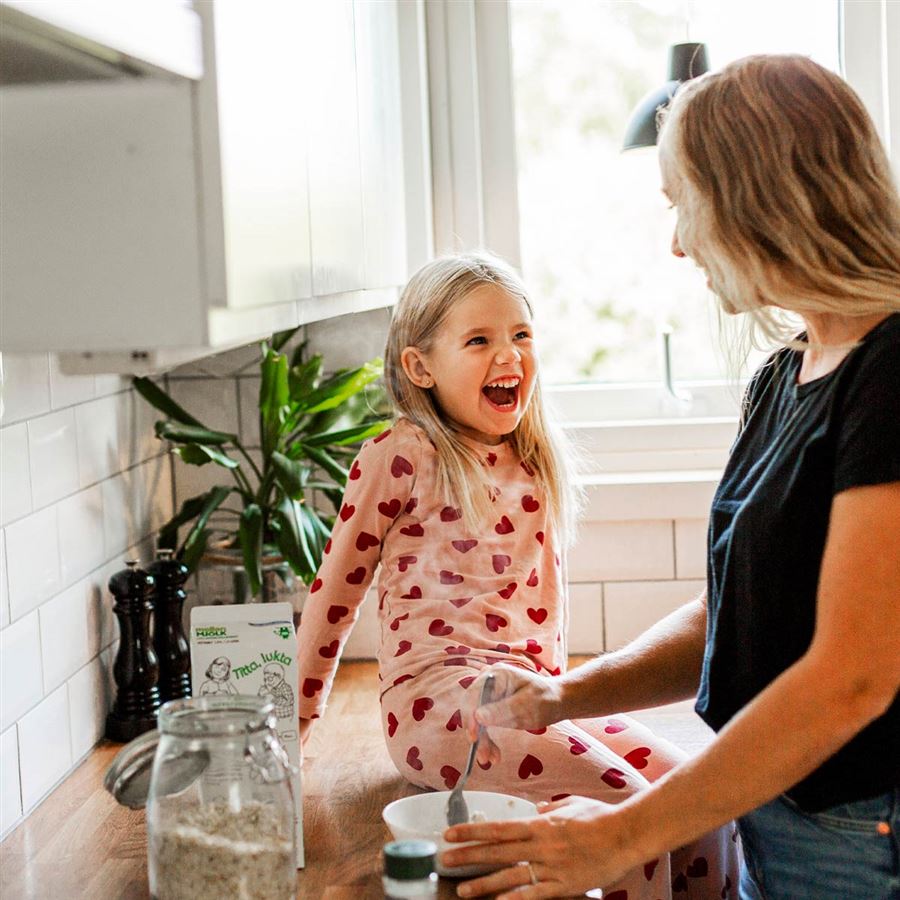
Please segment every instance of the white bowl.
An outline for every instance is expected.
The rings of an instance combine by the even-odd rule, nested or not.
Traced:
[[[440,854],[451,847],[467,847],[467,843],[448,844],[441,836],[447,827],[446,814],[449,791],[418,794],[399,799],[387,805],[383,811],[383,818],[395,840],[424,839],[433,841],[438,847],[437,871],[440,876],[467,877],[494,871],[498,866],[481,865],[445,867],[440,864]],[[477,791],[463,791],[471,818],[476,812],[484,813],[485,821],[502,821],[532,817],[538,814],[535,803],[506,794]]]

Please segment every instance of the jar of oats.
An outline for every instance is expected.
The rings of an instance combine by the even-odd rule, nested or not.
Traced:
[[[163,705],[159,717],[159,741],[152,768],[147,804],[148,862],[151,897],[155,900],[293,900],[296,890],[294,809],[288,757],[277,736],[273,702],[260,698],[236,694],[175,700]]]

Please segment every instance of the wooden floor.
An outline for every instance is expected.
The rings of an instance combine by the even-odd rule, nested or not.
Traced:
[[[390,836],[381,819],[381,810],[388,802],[416,791],[399,776],[387,754],[380,728],[375,663],[347,661],[340,666],[328,714],[313,733],[303,765],[306,868],[297,874],[298,897],[334,900],[380,900],[383,896],[381,885],[381,847]],[[41,806],[0,845],[0,895],[5,900],[24,898],[115,900],[147,899],[146,840],[143,813],[122,808],[101,788],[102,776],[119,745],[102,744]],[[709,738],[709,732],[685,703],[673,707],[641,713],[636,716],[689,751],[698,750]],[[442,880],[440,897],[455,897],[455,882]]]

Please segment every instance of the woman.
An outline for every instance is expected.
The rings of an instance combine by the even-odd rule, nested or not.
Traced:
[[[737,818],[745,857],[738,894],[743,900],[882,899],[900,896],[900,701],[900,221],[900,199],[874,128],[857,96],[841,79],[806,58],[763,56],[744,59],[684,86],[674,100],[659,139],[663,187],[679,214],[671,251],[700,265],[727,313],[741,313],[784,346],[758,371],[747,392],[740,431],[716,494],[710,517],[707,591],[621,651],[607,654],[559,679],[546,680],[503,668],[496,669],[504,699],[478,710],[476,721],[492,727],[538,728],[561,719],[650,706],[697,696],[696,710],[718,733],[704,751],[618,806],[573,797],[545,806],[537,819],[519,823],[465,825],[449,829],[447,840],[489,842],[444,853],[446,866],[488,861],[512,865],[459,887],[460,896],[565,897],[612,882],[622,872]],[[803,318],[804,332],[791,334],[781,316],[786,310]],[[721,896],[736,896],[737,885],[724,884]],[[481,759],[497,754],[489,742]]]

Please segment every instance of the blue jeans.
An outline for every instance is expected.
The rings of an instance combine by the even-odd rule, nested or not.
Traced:
[[[739,819],[739,827],[744,855],[739,900],[899,900],[900,891],[900,788],[874,798],[834,806],[819,813],[806,813],[788,798],[782,796]]]

